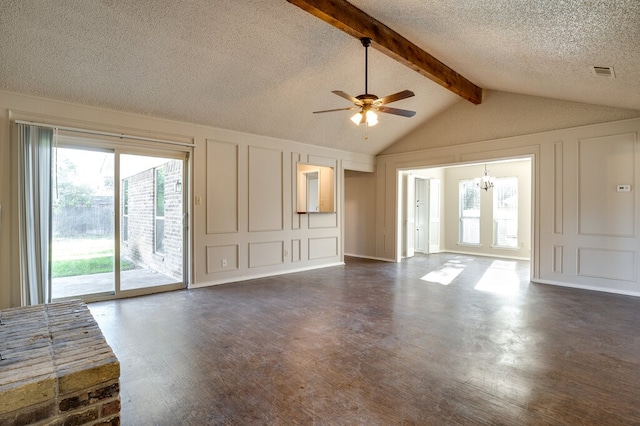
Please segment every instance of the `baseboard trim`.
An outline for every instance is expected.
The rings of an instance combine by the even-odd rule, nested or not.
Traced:
[[[360,255],[355,254],[351,254],[345,253],[344,256],[353,257],[357,258],[373,260],[389,262],[394,262],[394,261],[389,259],[377,257]]]
[[[570,288],[601,292],[630,296],[636,297],[640,297],[640,292],[627,291],[614,289],[603,287],[595,286],[583,285],[552,280],[535,279],[531,279],[531,282],[547,285]]]
[[[345,266],[344,262],[334,262],[334,263],[298,268],[290,270],[267,273],[247,275],[240,276],[192,284],[188,287],[191,289],[207,287],[218,285],[248,281],[263,278],[300,272],[302,272],[330,267],[341,266]]]
[[[437,253],[448,253],[474,256],[478,256],[496,258],[505,258],[509,259],[518,260],[530,261],[530,258],[514,256],[510,256],[501,254],[493,254],[477,253],[464,251],[445,250]]]

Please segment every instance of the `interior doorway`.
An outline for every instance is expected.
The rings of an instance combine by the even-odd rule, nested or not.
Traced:
[[[116,297],[124,297],[186,287],[185,256],[187,244],[186,205],[183,194],[186,180],[187,153],[170,151],[135,152],[105,143],[95,143],[76,139],[67,143],[62,137],[60,143],[54,148],[52,214],[52,300],[79,298],[90,301]]]
[[[415,184],[413,185],[415,190],[415,227],[414,252],[423,253],[423,254],[436,253],[440,251],[440,180],[432,177],[432,179],[415,176]]]
[[[398,237],[397,253],[402,257],[411,257],[417,254],[445,252],[523,259],[531,259],[531,246],[533,227],[533,162],[531,157],[525,157],[472,164],[403,170],[398,172]],[[460,236],[469,234],[469,211],[461,208],[461,184],[467,189],[464,200],[468,198],[469,187],[475,190],[478,202],[473,219],[475,240],[470,242]],[[483,183],[484,170],[488,167],[491,182],[496,184],[485,189]]]

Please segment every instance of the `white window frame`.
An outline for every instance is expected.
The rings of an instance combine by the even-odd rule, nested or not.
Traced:
[[[494,178],[493,197],[493,247],[503,249],[519,249],[519,244],[518,234],[519,228],[518,218],[519,212],[519,185],[517,177],[501,177],[499,178]],[[504,192],[507,185],[515,190],[513,194],[506,198]],[[499,235],[503,229],[508,229],[506,237]],[[511,204],[511,209],[501,208],[501,205]],[[512,244],[504,244],[505,239],[512,239]],[[506,217],[509,213],[511,217]]]
[[[165,199],[166,191],[166,179],[165,173],[164,166],[154,168],[154,222],[153,226],[154,230],[154,252],[158,254],[164,254],[165,220],[165,213],[166,203]],[[163,195],[162,199],[164,204],[162,211],[162,216],[158,216],[158,173],[161,171],[163,175],[163,189],[162,187]],[[158,229],[158,225],[159,221],[162,221],[162,247],[159,248]]]
[[[478,185],[479,179],[469,179],[459,180],[459,228],[458,243],[459,245],[480,246],[481,236],[481,198],[480,189]],[[477,198],[477,215],[471,215],[464,213],[468,210],[463,210],[464,205],[463,198],[466,193],[465,188],[473,190],[476,194]],[[465,222],[468,223],[473,220],[477,223],[477,241],[465,241]]]

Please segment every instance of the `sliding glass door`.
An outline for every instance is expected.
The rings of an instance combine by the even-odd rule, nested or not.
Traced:
[[[120,217],[120,256],[126,266],[121,267],[120,278],[120,290],[131,290],[175,283],[183,281],[183,220],[184,216],[183,199],[183,159],[123,154],[120,158],[120,204],[122,213]]]
[[[114,152],[84,149],[77,147],[56,147],[53,154],[52,180],[53,184],[52,201],[52,299],[58,299],[97,294],[109,294],[115,291],[115,272],[114,173]]]
[[[171,151],[136,152],[89,141],[85,145],[75,140],[70,144],[61,144],[54,149],[52,218],[53,226],[52,249],[52,299],[61,299],[78,297],[88,300],[130,296],[185,287],[185,206],[184,199],[186,153]]]

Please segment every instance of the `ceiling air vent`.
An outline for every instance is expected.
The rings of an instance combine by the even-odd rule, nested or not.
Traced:
[[[592,66],[592,71],[596,76],[612,78],[615,78],[615,75],[613,67]]]

